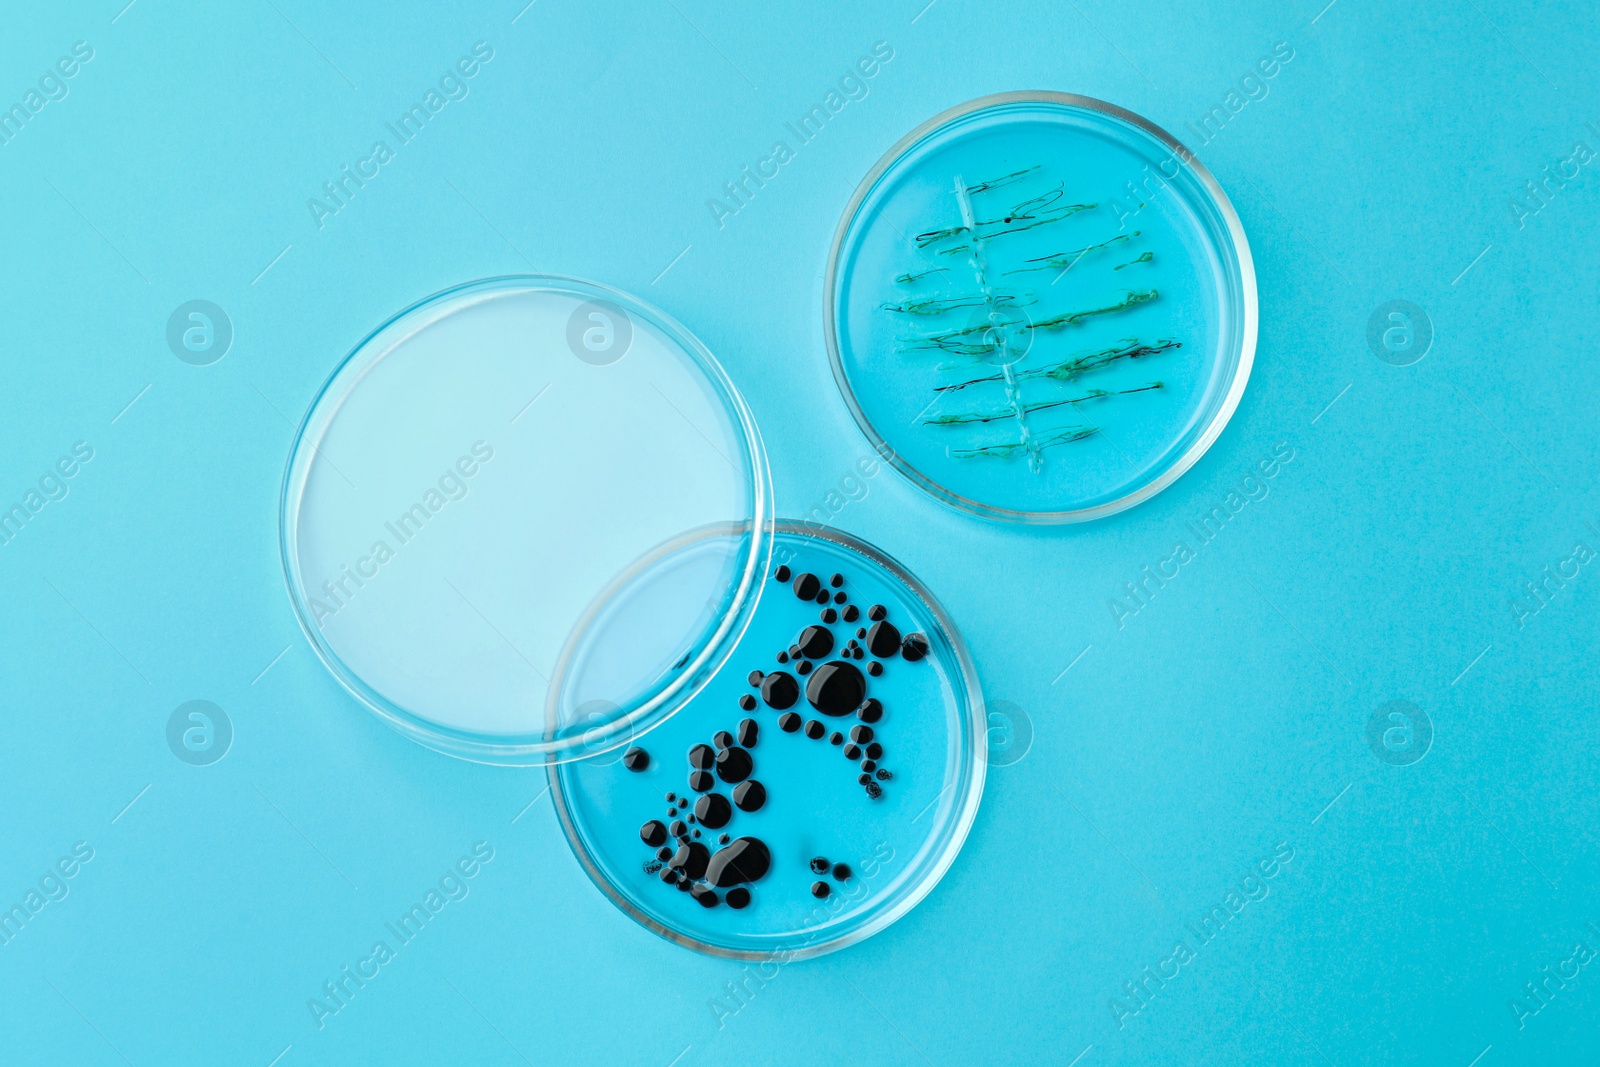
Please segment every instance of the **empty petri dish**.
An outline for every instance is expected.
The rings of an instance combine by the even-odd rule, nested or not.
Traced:
[[[1244,391],[1256,344],[1257,306],[1252,260],[1239,219],[1213,177],[1179,142],[1146,120],[1102,101],[1061,93],[1019,92],[984,97],[943,113],[911,132],[870,171],[844,213],[832,247],[825,291],[826,340],[836,380],[859,426],[904,475],[941,500],[984,517],[1030,523],[1075,522],[1115,513],[1155,494],[1187,470],[1219,435]]]
[[[759,597],[771,550],[771,493],[760,437],[741,398],[706,348],[666,315],[616,290],[571,278],[499,277],[455,287],[408,307],[361,342],[332,375],[308,411],[290,455],[281,501],[280,547],[291,601],[304,632],[330,671],[366,706],[410,737],[443,752],[488,763],[536,764],[608,753],[672,714],[708,682],[735,648]]]
[[[891,558],[847,534],[809,523],[783,522],[777,528],[773,559],[759,609],[726,667],[686,707],[612,761],[584,760],[550,767],[551,790],[564,829],[584,870],[625,913],[663,937],[714,955],[746,959],[797,959],[838,949],[882,929],[923,899],[949,867],[971,826],[983,788],[986,745],[984,707],[973,666],[958,633],[928,591]]]

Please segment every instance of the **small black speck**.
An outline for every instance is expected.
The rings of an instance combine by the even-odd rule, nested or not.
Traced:
[[[741,709],[746,711],[755,710],[757,703],[755,697],[750,694],[743,694],[740,698],[738,703]]]
[[[882,788],[875,782],[868,782],[864,787],[869,797],[875,800],[880,798],[883,794]]]
[[[843,585],[845,580],[843,575],[839,573],[834,573],[830,579],[830,585],[835,588],[839,588]]]
[[[811,892],[813,896],[819,899],[825,899],[830,895],[831,890],[827,883],[822,881],[812,883]]]
[[[791,712],[786,712],[779,717],[778,724],[782,731],[792,733],[800,729],[802,723],[802,719],[797,713]]]
[[[812,872],[818,874],[823,874],[827,873],[831,866],[830,861],[825,857],[821,856],[817,856],[810,861],[809,865]]]
[[[857,745],[853,744],[844,745],[843,753],[846,758],[854,761],[860,759],[861,755],[861,750]]]
[[[718,843],[722,845],[728,844],[730,840],[730,836],[727,834],[723,834],[719,836]]]
[[[764,673],[758,670],[752,670],[749,674],[747,680],[752,687],[759,687],[764,677]]]
[[[876,771],[876,778],[881,781],[886,781],[893,778],[892,772],[885,768],[881,768]]]
[[[883,751],[882,745],[876,742],[865,745],[865,751],[868,757],[873,760],[877,760],[881,758]]]
[[[805,732],[808,738],[815,740],[823,737],[826,732],[826,728],[819,721],[811,720],[805,724]]]
[[[869,619],[873,621],[880,621],[887,616],[887,610],[882,604],[874,605],[869,609],[868,614]]]
[[[624,753],[623,764],[629,771],[642,772],[650,766],[650,757],[644,749],[637,747],[631,747]]]
[[[883,671],[882,665],[878,662],[874,661],[868,665],[867,670],[870,675],[876,677],[881,675]],[[857,658],[860,656],[859,651]]]
[[[872,775],[864,772],[858,776],[858,783],[865,785],[870,783],[872,780]]]
[[[848,623],[857,621],[860,616],[859,609],[854,605],[849,605],[845,607],[842,617],[844,621]]]
[[[843,740],[843,735],[835,730],[830,736],[829,740],[831,745],[838,746],[842,744]]]
[[[725,749],[731,746],[734,742],[732,734],[727,731],[718,731],[713,738],[713,742],[718,749]]]
[[[787,582],[790,578],[790,569],[784,565],[780,565],[773,574],[776,581],[783,582]]]
[[[849,866],[843,863],[836,863],[832,869],[832,875],[838,881],[847,881],[851,876],[852,872]]]
[[[859,639],[864,639],[867,632],[865,628],[858,628],[856,632],[856,637]]]
[[[787,663],[789,659],[788,653],[781,651],[776,656],[777,661],[781,664]]]
[[[816,602],[819,604],[827,604],[831,599],[830,595],[826,589],[821,589],[816,595]]]
[[[871,759],[863,759],[860,764],[861,771],[870,772],[876,769],[876,762]]]
[[[837,621],[838,614],[834,608],[826,608],[820,615],[821,619],[824,623],[831,624]]]
[[[871,742],[874,736],[874,732],[870,726],[862,725],[858,725],[850,728],[849,735],[851,740],[861,744],[865,744]]]
[[[808,661],[800,661],[795,668],[798,674],[805,675],[811,671],[813,665]]]

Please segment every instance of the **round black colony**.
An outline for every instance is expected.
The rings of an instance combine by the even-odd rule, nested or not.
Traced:
[[[761,684],[761,695],[764,702],[775,710],[782,711],[791,707],[798,701],[800,693],[798,684],[793,676],[782,670],[766,675]]]

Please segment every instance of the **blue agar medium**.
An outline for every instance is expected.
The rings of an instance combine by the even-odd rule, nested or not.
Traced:
[[[904,475],[950,504],[987,517],[1035,524],[1080,521],[1114,513],[1150,497],[1186,471],[1220,433],[1243,393],[1256,343],[1257,311],[1253,265],[1240,222],[1215,180],[1179,142],[1139,117],[1096,99],[1029,91],[982,98],[937,116],[896,145],[865,179],[841,221],[830,260],[824,310],[827,341],[836,379],[860,427]]]
[[[982,698],[966,647],[933,598],[893,560],[847,534],[811,524],[780,523],[758,610],[726,667],[681,712],[634,740],[623,759],[571,761],[549,769],[557,811],[578,860],[597,885],[628,915],[663,937],[711,954],[742,959],[796,959],[828,952],[865,938],[899,918],[927,894],[953,861],[975,816],[984,780],[986,741]]]

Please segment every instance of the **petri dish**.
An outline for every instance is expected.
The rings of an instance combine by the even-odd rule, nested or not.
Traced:
[[[357,345],[320,390],[297,433],[281,493],[280,548],[290,598],[301,627],[326,666],[352,694],[391,726],[438,751],[493,764],[540,764],[609,753],[682,708],[728,660],[753,614],[771,552],[771,488],[761,439],[744,403],[706,347],[665,314],[619,291],[574,278],[519,276],[480,280],[436,294],[400,312]]]
[[[667,939],[719,957],[792,960],[837,950],[888,926],[928,894],[952,862],[972,824],[981,795],[986,763],[985,712],[974,668],[958,633],[930,593],[896,561],[848,534],[813,523],[779,522],[761,606],[726,668],[685,708],[614,761],[575,761],[548,768],[555,806],[576,857],[597,886],[634,920]]]
[[[983,97],[935,116],[896,144],[863,180],[838,225],[824,287],[826,341],[837,384],[860,428],[901,473],[937,498],[979,516],[1027,524],[1091,520],[1133,506],[1175,481],[1215,441],[1242,397],[1257,342],[1257,298],[1251,256],[1239,219],[1216,181],[1185,147],[1149,121],[1106,102],[1057,92],[1015,92]]]

